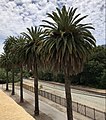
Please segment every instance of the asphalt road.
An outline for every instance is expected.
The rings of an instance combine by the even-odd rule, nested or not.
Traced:
[[[91,93],[84,91],[73,89],[72,90],[72,100],[76,102],[80,103],[84,105],[86,105],[90,107],[94,108],[98,110],[104,111],[105,113],[106,109],[106,100],[105,96],[97,95],[98,94]],[[65,95],[64,86],[56,85],[50,83],[46,83],[42,81],[42,83],[40,80],[39,85],[39,89],[41,85],[42,86],[42,90],[46,90],[44,91],[50,92],[59,96],[64,97],[65,97]],[[33,86],[33,80],[24,80],[24,83],[29,85]]]

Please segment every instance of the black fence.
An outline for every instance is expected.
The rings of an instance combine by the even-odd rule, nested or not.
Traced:
[[[76,102],[72,102],[72,109],[76,112],[81,114],[94,120],[106,120],[106,113],[95,109],[96,108],[92,108],[82,104]],[[46,98],[56,103],[65,107],[66,107],[66,99],[51,93],[41,90],[39,90],[39,95],[41,95],[41,96]],[[23,87],[28,90],[32,92],[34,92],[34,88],[31,86],[24,84]]]

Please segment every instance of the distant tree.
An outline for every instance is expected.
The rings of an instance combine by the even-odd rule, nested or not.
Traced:
[[[106,69],[104,69],[102,73],[102,76],[100,82],[100,88],[106,89]]]
[[[9,90],[8,86],[9,80],[9,78],[8,73],[10,69],[11,63],[9,59],[9,57],[6,53],[2,53],[0,56],[0,68],[4,68],[6,72],[6,90]]]
[[[14,51],[13,53],[14,49],[13,48],[16,43],[15,37],[14,36],[11,36],[7,37],[7,38],[4,43],[4,51],[7,55],[8,57],[9,55],[9,61],[11,62],[11,66],[12,78],[12,95],[16,94],[15,93],[14,79],[14,73],[16,58]]]
[[[96,87],[100,88],[101,86],[101,84],[100,83],[104,74],[104,72],[106,69],[106,49],[104,47],[100,46],[97,47],[92,50],[92,53],[89,57],[89,59],[87,63],[85,64],[84,69],[81,75],[80,82],[81,80],[81,84],[90,86],[95,87]],[[103,85],[103,81],[104,81],[103,79],[102,83]]]
[[[26,52],[24,48],[25,46],[26,40],[23,36],[19,36],[14,39],[16,39],[16,43],[13,48],[14,50],[14,51],[16,58],[16,66],[19,67],[20,71],[20,102],[24,102],[23,95],[23,67],[27,64],[26,59]]]
[[[99,86],[99,84],[101,77],[103,69],[103,64],[100,64],[100,63],[96,61],[97,62],[93,61],[89,61],[89,62],[85,64],[84,69],[84,70],[81,75],[80,81],[80,85],[81,84],[88,86],[96,87],[98,84]]]
[[[106,67],[106,48],[102,46],[98,46],[92,50],[92,53],[89,58],[89,61],[93,61],[91,60],[95,61],[99,61],[97,62],[104,64],[105,69]]]

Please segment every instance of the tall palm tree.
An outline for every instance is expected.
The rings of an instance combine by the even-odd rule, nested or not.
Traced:
[[[88,16],[80,17],[79,18],[80,14],[75,14],[77,9],[78,8],[69,8],[68,11],[64,5],[63,8],[61,10],[57,8],[57,10],[56,12],[52,12],[52,14],[47,14],[50,19],[51,17],[51,21],[43,20],[46,24],[41,26],[45,27],[45,37],[44,46],[43,46],[46,56],[46,63],[51,63],[54,70],[63,71],[65,76],[65,91],[66,95],[67,113],[67,119],[69,120],[73,120],[72,103],[71,91],[70,86],[70,82],[69,77],[75,75],[79,73],[83,70],[83,66],[86,60],[87,60],[88,54],[90,54],[90,50],[95,46],[95,39],[89,29],[95,29],[90,25],[92,24],[84,24],[80,23],[83,19],[87,17]]]
[[[24,37],[22,36],[17,36],[19,37],[15,38],[16,40],[16,44],[15,44],[13,49],[14,49],[15,54],[16,58],[16,64],[20,69],[20,102],[24,102],[23,95],[23,67],[25,64],[25,55],[26,51],[24,49],[25,43],[26,41]]]
[[[30,63],[33,67],[34,81],[34,86],[35,100],[35,108],[34,115],[39,115],[39,107],[38,92],[38,71],[37,69],[38,65],[38,61],[39,57],[37,53],[37,49],[39,45],[43,39],[42,30],[41,28],[37,28],[35,25],[35,27],[27,28],[27,33],[23,32],[22,35],[25,36],[25,37],[27,41],[26,45],[24,49],[26,50],[26,56],[28,60],[28,61],[32,61]]]
[[[16,60],[14,51],[13,47],[16,43],[15,37],[14,36],[10,36],[5,40],[4,45],[4,51],[9,57],[10,62],[11,60],[11,64],[12,78],[12,95],[16,94],[15,93],[14,80],[14,69]]]
[[[10,69],[10,62],[8,56],[4,53],[0,55],[0,67],[5,69],[6,73],[6,90],[9,90],[8,85],[9,82],[8,73]]]

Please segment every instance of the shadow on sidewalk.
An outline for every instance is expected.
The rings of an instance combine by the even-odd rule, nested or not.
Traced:
[[[11,97],[15,102],[21,106],[32,116],[34,115],[34,106],[28,102],[24,100],[24,102],[22,103],[19,102],[19,96],[17,94],[13,96],[12,96],[10,91],[4,91],[7,95]],[[54,120],[52,118],[41,112],[40,111],[40,115],[35,117],[36,120]]]

